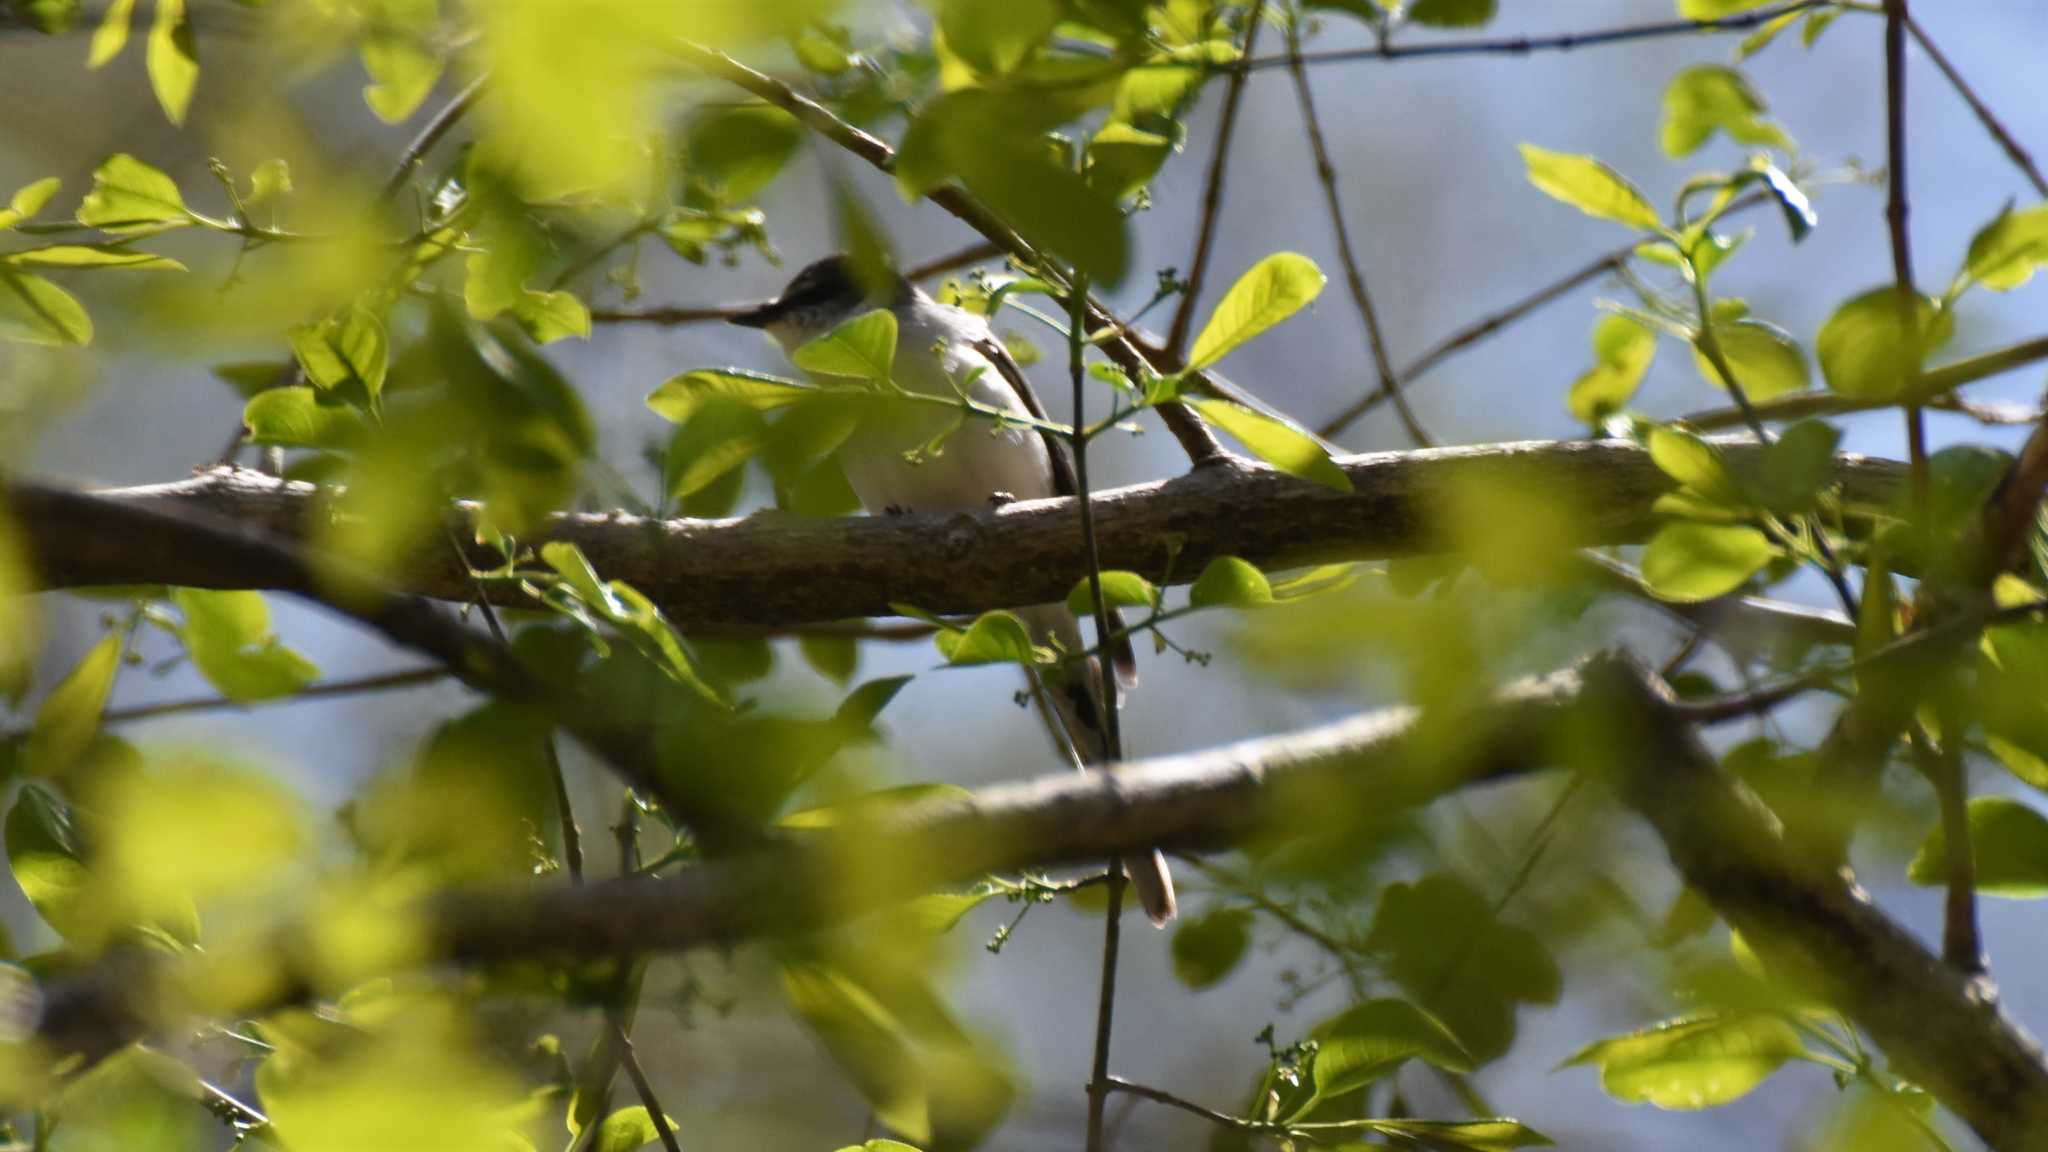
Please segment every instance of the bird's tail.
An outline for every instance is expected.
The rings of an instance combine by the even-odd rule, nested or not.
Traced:
[[[1077,768],[1105,765],[1110,759],[1101,701],[1109,700],[1114,708],[1114,689],[1105,694],[1100,661],[1092,660],[1065,666],[1064,675],[1033,672],[1038,699],[1051,713],[1055,737],[1072,756]],[[1154,849],[1126,854],[1122,861],[1140,905],[1155,926],[1162,926],[1175,916],[1177,908],[1172,878],[1163,854]],[[1028,608],[1019,613],[1040,642],[1053,641],[1059,650],[1070,653],[1086,650],[1077,622],[1061,605]]]

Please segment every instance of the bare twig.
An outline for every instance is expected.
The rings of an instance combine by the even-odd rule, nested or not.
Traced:
[[[1285,30],[1290,70],[1319,181],[1324,195],[1348,289],[1364,325],[1379,387],[1392,401],[1403,426],[1416,446],[1431,447],[1435,441],[1422,426],[1408,402],[1390,360],[1387,346],[1346,224],[1335,165],[1331,158],[1314,102],[1311,84],[1302,58],[1298,20],[1290,19]]]
[[[1175,359],[1184,359],[1191,326],[1205,282],[1221,210],[1227,176],[1227,167],[1243,96],[1248,86],[1248,72],[1238,71],[1229,75],[1222,101],[1219,123],[1205,183],[1196,244],[1190,263],[1183,294],[1175,309],[1164,347]],[[1243,42],[1243,56],[1250,57],[1263,21],[1264,0],[1253,0],[1247,14]]]
[[[1674,20],[1555,35],[1467,39],[1411,44],[1381,43],[1373,47],[1306,53],[1303,62],[1312,65],[1379,60],[1386,61],[1415,58],[1437,58],[1480,55],[1523,55],[1543,51],[1563,51],[1661,37],[1751,29],[1790,14],[1831,5],[1834,0],[1799,0],[1795,2],[1707,20]],[[1288,65],[1285,57],[1248,58],[1235,64],[1215,66],[1215,72],[1253,71]]]
[[[631,1038],[622,1021],[615,1014],[610,1021],[612,1042],[616,1047],[618,1058],[650,1116],[665,1152],[683,1152],[676,1133],[639,1061]]]
[[[1983,973],[1987,964],[1979,929],[1974,852],[1968,814],[1968,784],[1962,749],[1964,725],[1952,704],[1941,703],[1942,740],[1936,745],[1924,726],[1916,724],[1910,738],[1918,760],[1936,795],[1944,844],[1944,909],[1942,954],[1945,963],[1967,974]]]
[[[1886,212],[1901,338],[1905,345],[1905,370],[1911,374],[1906,390],[1907,396],[1918,396],[1920,360],[1923,353],[1919,317],[1920,305],[1914,278],[1908,229],[1907,156],[1905,133],[1905,49],[1907,13],[1906,0],[1884,0],[1886,16],[1885,46],[1888,191]],[[1924,519],[1928,511],[1928,459],[1924,418],[1920,404],[1910,400],[1904,407],[1909,464],[1916,518]]]
[[[259,701],[236,700],[218,696],[190,698],[107,710],[100,718],[103,723],[124,723],[176,715],[229,710],[241,711],[269,705],[281,705],[410,687],[448,679],[451,674],[445,667],[430,667],[314,684],[291,695]]]
[[[1001,257],[1006,251],[993,241],[982,241],[914,266],[904,271],[905,277],[913,281],[926,280],[958,269]]]
[[[1268,1130],[1269,1126],[1257,1122],[1223,1113],[1157,1088],[1139,1084],[1117,1077],[1107,1077],[1104,1082],[1104,1091],[1130,1095],[1165,1105],[1196,1116],[1222,1127],[1237,1131],[1254,1132]]]
[[[1960,72],[1930,38],[1918,22],[1909,13],[1904,20],[1909,33],[1967,104],[1978,119],[2041,197],[2048,198],[2048,183],[2029,154],[1967,82]]]
[[[404,187],[407,180],[424,160],[427,154],[473,107],[487,86],[491,75],[484,73],[469,83],[429,121],[408,145],[376,197],[375,203],[380,206],[389,204]]]

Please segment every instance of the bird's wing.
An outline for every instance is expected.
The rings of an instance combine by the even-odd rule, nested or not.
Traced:
[[[1000,340],[991,334],[975,340],[975,350],[991,363],[1016,394],[1027,413],[1037,421],[1049,422],[1046,410],[1022,370]],[[1038,431],[1048,453],[1055,495],[1076,496],[1079,491],[1077,476],[1067,440],[1042,426]],[[1137,686],[1138,674],[1134,652],[1120,612],[1112,607],[1109,614],[1109,625],[1119,633],[1109,650],[1115,686],[1121,690]]]

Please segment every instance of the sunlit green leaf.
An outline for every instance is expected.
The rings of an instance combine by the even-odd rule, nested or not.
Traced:
[[[1462,28],[1482,26],[1491,21],[1497,11],[1497,0],[1415,0],[1406,7],[1407,20],[1423,26]]]
[[[297,798],[277,780],[251,770],[196,757],[176,760],[119,776],[96,797],[96,872],[105,885],[103,896],[128,919],[175,920],[193,905],[270,884],[307,845],[310,829]]]
[[[1733,592],[1764,567],[1779,551],[1762,531],[1744,524],[1716,524],[1678,522],[1665,525],[1650,539],[1640,562],[1645,583],[1660,598],[1681,602],[1703,601]]]
[[[1000,74],[1011,71],[1047,39],[1064,12],[1061,0],[945,0],[939,10],[939,28],[949,49],[983,73]]]
[[[147,72],[160,105],[172,124],[183,124],[199,74],[195,42],[185,0],[156,0],[154,21],[148,39],[146,55]]]
[[[26,760],[30,773],[48,776],[59,775],[84,752],[93,740],[120,666],[125,643],[120,635],[107,635],[87,651],[74,668],[51,689],[38,711],[27,743]]]
[[[1646,231],[1660,227],[1659,215],[1641,191],[1614,170],[1590,156],[1554,152],[1529,144],[1520,145],[1529,182],[1541,191],[1592,216]]]
[[[950,664],[961,665],[1014,662],[1032,664],[1051,658],[1048,650],[1035,645],[1029,629],[1017,615],[1011,612],[998,610],[982,614],[964,631],[952,630],[939,633],[935,639],[940,652]]]
[[[1190,989],[1204,989],[1220,982],[1241,962],[1249,946],[1253,914],[1249,909],[1225,909],[1212,911],[1200,917],[1183,921],[1175,931],[1171,945],[1173,968],[1179,980]]]
[[[68,292],[40,275],[0,266],[0,339],[43,345],[84,345],[92,342],[93,324],[81,303]]]
[[[786,166],[804,136],[801,124],[785,110],[766,104],[706,107],[693,122],[687,135],[685,169],[693,178],[707,180],[720,190],[727,202],[748,202],[774,180]]]
[[[49,1139],[50,1152],[134,1152],[140,1148],[157,1152],[207,1152],[218,1143],[219,1121],[209,1110],[196,1073],[172,1056],[141,1046],[131,1046],[84,1072],[52,1101],[51,1114],[62,1116],[63,1135]]]
[[[1157,601],[1157,591],[1149,581],[1137,573],[1121,570],[1107,570],[1100,573],[1102,593],[1106,607],[1152,607]],[[1070,612],[1079,617],[1092,616],[1094,602],[1090,579],[1082,577],[1070,592],[1066,602]]]
[[[5,209],[0,209],[0,229],[10,229],[22,221],[33,217],[43,210],[61,187],[61,178],[49,177],[28,184],[16,191]]]
[[[1567,406],[1573,417],[1589,425],[1596,425],[1626,406],[1635,393],[1654,358],[1656,346],[1656,334],[1627,316],[1608,314],[1596,323],[1592,336],[1595,365],[1573,383],[1567,397]]]
[[[707,369],[690,372],[667,381],[647,398],[648,407],[672,422],[683,423],[702,405],[714,397],[731,397],[762,411],[778,409],[818,394],[816,387],[776,377],[727,369]]]
[[[43,920],[68,938],[83,938],[91,933],[93,914],[89,905],[90,879],[74,833],[70,809],[55,793],[33,783],[20,789],[5,821],[4,836],[9,863],[15,882]]]
[[[874,382],[887,381],[892,373],[897,349],[898,327],[894,314],[886,309],[875,309],[842,323],[829,332],[803,345],[792,354],[792,360],[799,368],[821,375]]]
[[[1327,279],[1309,258],[1287,251],[1267,257],[1241,276],[1219,303],[1195,341],[1188,360],[1189,370],[1201,370],[1218,362],[1236,348],[1299,311],[1319,295]]]
[[[2048,896],[2048,817],[2019,801],[2005,796],[1977,796],[1968,801],[1968,819],[1977,893],[1993,896],[2032,899]],[[1942,886],[1947,880],[1946,837],[1938,822],[1929,832],[1908,867],[1907,877],[1917,885]]]
[[[1265,574],[1248,562],[1234,556],[1221,556],[1211,561],[1190,589],[1189,604],[1195,607],[1258,607],[1274,602],[1271,587]]]
[[[1650,429],[1647,446],[1653,463],[1670,478],[1708,500],[1726,506],[1740,506],[1744,495],[1741,485],[1729,469],[1718,447],[1687,429],[1670,425],[1657,425]]]
[[[469,1149],[516,1152],[527,1146],[513,1136],[528,1114],[521,1082],[463,1042],[457,1030],[442,1022],[450,1010],[428,1002],[408,1018],[401,1003],[394,1023],[378,1030],[351,1028],[353,1043],[332,1045],[332,1052],[284,1039],[256,1070],[255,1086],[276,1138],[295,1152],[360,1152],[372,1148]]]
[[[1721,19],[1764,6],[1772,0],[1678,0],[1677,9],[1679,17],[1694,20],[1712,20]]]
[[[1809,369],[1805,354],[1798,342],[1780,328],[1762,321],[1742,319],[1714,325],[1715,338],[1739,385],[1750,400],[1758,401],[1806,389],[1809,382]],[[1720,373],[1695,345],[1694,352],[1695,364],[1704,379],[1717,387],[1724,386]]]
[[[1818,493],[1832,482],[1834,475],[1834,454],[1841,435],[1840,430],[1820,420],[1801,420],[1785,429],[1765,451],[1763,465],[1750,487],[1760,503],[1774,512],[1790,515],[1806,511],[1811,507]]]
[[[136,0],[111,0],[91,38],[87,67],[97,69],[109,62],[123,50],[128,39]]]
[[[1366,1129],[1435,1152],[1510,1152],[1514,1149],[1552,1146],[1553,1141],[1518,1121],[1510,1119],[1489,1119],[1458,1121],[1399,1120],[1375,1120],[1367,1122]]]
[[[1582,1049],[1567,1061],[1568,1065],[1586,1064],[1599,1068],[1603,1088],[1615,1098],[1675,1110],[1696,1110],[1724,1104],[1744,1096],[1785,1063],[1805,1055],[1805,1046],[1793,1026],[1776,1016],[1733,1014],[1678,1018],[1638,1032],[1607,1038]]]
[[[1133,195],[1154,177],[1174,151],[1174,143],[1169,137],[1140,129],[1125,123],[1113,121],[1104,125],[1090,140],[1087,148],[1088,164],[1087,177],[1092,185],[1120,198]]]
[[[150,230],[188,225],[195,222],[174,182],[166,174],[123,152],[108,159],[94,172],[94,189],[82,201],[76,217],[80,223],[114,233]]]
[[[438,46],[438,0],[364,0],[358,6],[362,19],[357,45],[363,66],[371,81],[364,89],[365,103],[385,123],[397,123],[410,117],[437,85],[443,65]]]
[[[2048,205],[2037,205],[2015,211],[2009,207],[1971,239],[1963,275],[1996,291],[2010,291],[2028,283],[2042,264],[2048,262]]]
[[[1347,473],[1332,460],[1324,446],[1310,434],[1292,424],[1227,400],[1200,398],[1190,402],[1207,420],[1236,438],[1259,459],[1289,474],[1344,492],[1352,491],[1352,483]]]
[[[1900,296],[1889,284],[1858,295],[1839,307],[1821,328],[1816,341],[1817,356],[1828,387],[1839,394],[1859,400],[1892,400],[1903,396],[1915,378],[1926,355],[1944,346],[1953,334],[1954,314],[1931,297],[1917,297],[1917,338],[1905,330]]]
[[[368,432],[367,423],[358,410],[338,402],[327,402],[319,392],[309,387],[272,388],[260,392],[245,406],[243,420],[251,443],[293,448],[348,449],[359,443]]]
[[[1661,142],[1665,153],[1674,158],[1692,154],[1719,130],[1740,144],[1791,150],[1791,141],[1780,127],[1766,118],[1767,105],[1742,72],[1722,65],[1699,65],[1680,72],[1666,88]]]
[[[288,162],[279,157],[261,162],[249,175],[250,190],[243,196],[244,206],[256,206],[271,202],[293,191]]]
[[[261,593],[246,591],[216,591],[182,588],[173,592],[173,601],[185,620],[181,635],[196,668],[227,698],[239,701],[259,701],[293,694],[317,678],[318,669],[300,654],[285,646],[271,629],[269,608]]]
[[[855,636],[808,632],[799,637],[799,649],[806,663],[822,676],[842,686],[848,683],[857,668],[859,660],[859,643]]]
[[[175,259],[146,252],[87,245],[54,245],[0,254],[0,263],[21,266],[130,268],[183,271],[186,267]]]
[[[1474,1070],[1473,1058],[1441,1022],[1405,1000],[1376,999],[1349,1009],[1315,1027],[1310,1034],[1320,1045],[1312,1066],[1315,1102],[1333,1099],[1365,1087],[1395,1071],[1402,1064],[1415,1058],[1457,1074]]]
[[[634,1105],[614,1112],[603,1120],[591,1146],[592,1152],[632,1152],[656,1141],[660,1136],[654,1117],[644,1105]],[[664,1117],[671,1132],[677,1130],[673,1119]]]
[[[670,498],[680,500],[695,495],[727,476],[761,451],[765,443],[766,425],[758,411],[742,402],[722,398],[699,406],[671,439],[664,461],[664,483]]]

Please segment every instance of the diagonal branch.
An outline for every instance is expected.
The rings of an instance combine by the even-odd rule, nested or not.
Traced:
[[[723,520],[652,520],[621,513],[561,515],[521,545],[560,539],[577,545],[605,577],[625,580],[653,599],[685,630],[771,627],[895,614],[894,603],[950,615],[1064,600],[1087,559],[1072,503],[1060,499],[1023,501],[976,512],[826,519],[763,516]],[[1216,557],[1231,554],[1266,568],[1347,559],[1378,559],[1450,550],[1454,500],[1476,482],[1545,494],[1576,513],[1576,536],[1559,547],[1638,543],[1657,526],[1649,505],[1673,485],[1641,449],[1624,441],[1541,441],[1338,457],[1354,488],[1343,493],[1246,462],[1203,468],[1172,479],[1097,492],[1093,500],[1102,567],[1137,571],[1156,581],[1190,582]],[[88,498],[24,481],[16,514],[44,557],[39,576],[47,588],[146,583],[202,587],[301,590],[303,572],[190,546],[191,538],[163,525],[139,540],[92,536],[67,521],[63,502]],[[327,506],[316,488],[248,471],[214,470],[182,482],[99,493],[90,503],[114,512],[198,514],[291,541],[302,540]],[[1852,507],[1889,504],[1904,478],[1896,463],[1846,454],[1836,462],[1845,502]],[[443,547],[423,550],[403,581],[418,594],[459,602],[474,595],[468,569]],[[1729,441],[1721,449],[1738,476],[1761,466],[1761,448]],[[492,599],[511,606],[529,602],[510,582],[491,582]],[[473,504],[450,510],[460,539],[472,539]]]
[[[1181,298],[1173,315],[1164,347],[1174,358],[1184,358],[1194,313],[1198,308],[1220,219],[1230,153],[1243,97],[1248,87],[1249,72],[1236,71],[1227,80],[1214,147],[1206,176],[1197,239]],[[1247,15],[1242,50],[1244,58],[1249,58],[1256,44],[1263,18],[1264,0],[1254,0]]]
[[[1904,23],[1910,34],[1970,108],[1977,118],[2040,196],[2048,199],[2048,183],[2030,155],[1968,83],[1959,71],[1931,39],[1917,20],[1907,13]]]

